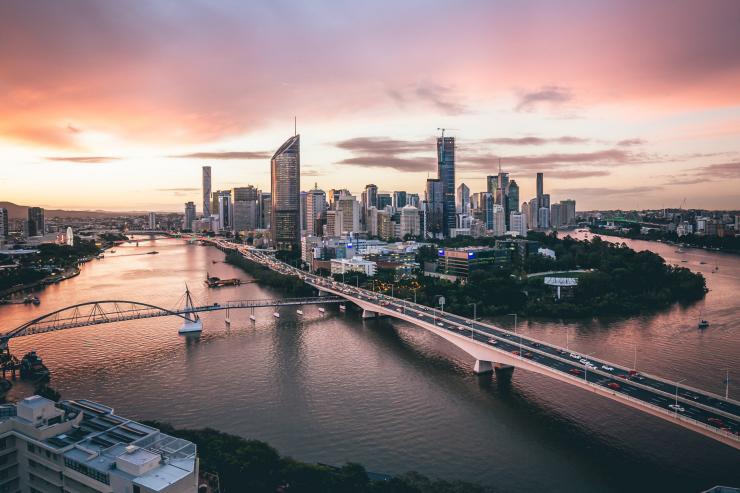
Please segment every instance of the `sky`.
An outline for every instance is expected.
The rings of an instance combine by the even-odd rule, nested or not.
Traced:
[[[485,191],[485,176],[496,173],[500,164],[520,186],[521,200],[535,196],[535,173],[542,171],[553,201],[576,198],[578,210],[680,207],[740,210],[740,2],[733,0],[602,1],[350,0],[186,1],[4,0],[0,10],[0,200],[49,208],[178,211],[191,199],[201,208],[201,165],[212,165],[213,190],[251,185],[270,190],[270,155],[293,133],[295,116],[301,139],[301,188],[346,188],[358,194],[370,182],[383,191],[403,190],[422,193],[426,177],[436,177],[435,139],[441,127],[456,138],[457,183],[465,182],[473,192]]]

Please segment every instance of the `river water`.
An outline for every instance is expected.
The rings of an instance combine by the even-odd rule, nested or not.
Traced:
[[[411,325],[386,319],[362,321],[357,313],[329,308],[324,316],[314,307],[305,307],[303,317],[284,307],[278,320],[268,308],[257,311],[257,323],[250,323],[248,311],[231,312],[231,327],[226,326],[223,311],[203,315],[204,333],[197,339],[178,336],[179,319],[161,318],[74,329],[14,339],[10,349],[19,356],[36,348],[52,372],[52,385],[67,398],[88,398],[110,405],[127,418],[165,420],[179,427],[209,427],[268,442],[282,453],[304,461],[338,464],[354,460],[371,470],[391,474],[414,470],[436,477],[476,481],[503,491],[698,491],[717,484],[740,485],[740,452],[648,415],[541,376],[516,369],[510,386],[496,384],[495,378],[473,376],[471,359],[448,343]],[[636,355],[638,369],[723,394],[725,369],[730,368],[730,396],[740,397],[740,333],[736,327],[740,302],[740,257],[699,250],[677,253],[672,246],[632,240],[631,247],[656,251],[669,261],[705,273],[710,290],[705,300],[690,307],[675,307],[659,314],[616,320],[555,321],[519,320],[519,329],[526,334],[564,345],[580,352],[631,365]],[[80,276],[40,291],[41,306],[16,305],[0,306],[0,328],[4,331],[51,310],[86,301],[109,299],[141,301],[173,308],[188,282],[197,303],[277,297],[282,293],[254,284],[208,290],[202,282],[207,273],[224,278],[248,276],[221,261],[224,254],[215,249],[163,238],[118,246],[115,253],[84,265]],[[23,383],[17,383],[8,398],[19,398],[30,391]],[[701,315],[712,323],[704,332],[695,327]],[[514,321],[505,317],[495,321],[510,328]],[[141,255],[155,249],[159,255]]]

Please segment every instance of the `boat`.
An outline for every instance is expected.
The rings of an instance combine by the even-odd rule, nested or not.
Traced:
[[[280,318],[280,316],[279,312],[274,312],[273,315],[276,318]]]
[[[44,380],[49,378],[49,370],[43,363],[41,357],[39,357],[35,351],[29,351],[22,359],[20,365],[20,374],[21,378],[27,378],[36,381]]]
[[[677,248],[679,249],[675,250],[675,253],[686,253],[684,252],[686,251],[681,248]]]
[[[703,261],[698,262],[702,265],[706,264],[708,262]]]
[[[303,311],[301,309],[297,309],[296,312],[299,315],[303,315]]]
[[[110,250],[110,253],[116,253],[116,250]]]
[[[709,323],[707,320],[703,319],[698,323],[698,328],[700,329],[704,329],[709,327]]]
[[[157,251],[149,251],[151,252],[147,252],[147,254],[151,255],[160,253]]]
[[[346,311],[346,305],[344,304],[340,304],[339,307],[340,311]]]
[[[250,315],[250,317],[249,317],[251,321],[254,321],[252,322],[256,321],[256,317],[254,315]]]
[[[186,319],[178,332],[180,334],[201,333],[203,327],[202,322],[198,315],[194,310],[194,304],[188,287],[186,283],[185,302],[185,311],[188,311],[192,318]]]
[[[321,313],[325,313],[325,309],[323,307],[319,307],[318,310]]]

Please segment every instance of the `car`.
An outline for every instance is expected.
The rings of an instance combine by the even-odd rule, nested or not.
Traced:
[[[719,419],[714,417],[711,417],[706,420],[711,424],[720,427],[724,425],[723,421]]]
[[[558,352],[560,354],[566,354],[566,351],[561,349],[559,349]]]
[[[579,369],[575,368],[572,368],[568,371],[572,374],[577,375],[579,375],[583,372]]]
[[[529,352],[525,352],[523,356],[527,358],[533,358],[533,353]]]
[[[489,340],[488,338],[488,343],[492,345],[496,345],[498,343],[496,339],[492,338],[490,338]]]
[[[580,359],[579,361],[580,363],[585,365],[585,364],[589,363],[589,361],[585,359]]]
[[[685,410],[684,408],[677,404],[670,404],[668,407],[673,410],[677,412],[684,412]]]
[[[540,343],[535,342],[531,345],[534,347],[539,347],[541,346]]]
[[[617,383],[615,382],[611,382],[607,384],[607,387],[614,390],[618,390],[622,387]]]
[[[515,350],[511,351],[511,354],[515,355],[519,355],[520,353],[520,351],[518,350]]]
[[[627,375],[623,374],[619,374],[616,376],[623,379],[627,379],[628,378]]]
[[[444,327],[444,324],[440,322],[439,322],[436,324],[440,327]]]
[[[606,365],[602,365],[601,368],[607,371],[613,371],[614,369],[613,367]]]
[[[579,360],[583,358],[583,357],[577,353],[570,353],[570,357]]]
[[[396,311],[401,312],[402,312],[402,309],[400,308],[396,308]]]

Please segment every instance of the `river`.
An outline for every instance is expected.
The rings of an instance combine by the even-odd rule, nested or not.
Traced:
[[[282,453],[304,461],[329,463],[360,462],[373,471],[395,474],[411,470],[446,479],[463,479],[489,485],[501,491],[698,491],[717,484],[740,485],[740,452],[659,419],[545,377],[516,369],[510,386],[499,386],[494,378],[473,376],[471,358],[437,337],[406,323],[384,319],[363,321],[357,313],[306,307],[302,317],[286,307],[277,321],[268,309],[257,310],[257,323],[250,323],[248,311],[231,312],[231,327],[226,326],[223,311],[203,315],[204,333],[197,340],[177,335],[178,318],[160,318],[68,330],[14,339],[10,347],[18,357],[36,348],[52,372],[52,385],[67,398],[89,398],[111,406],[126,417],[167,421],[178,427],[209,427],[271,443]],[[638,345],[637,366],[645,371],[723,394],[725,369],[730,368],[730,397],[740,396],[740,332],[736,329],[740,301],[740,257],[700,250],[678,253],[669,245],[627,240],[633,248],[655,250],[669,261],[705,273],[710,291],[705,300],[688,308],[675,307],[658,314],[613,320],[558,321],[518,320],[521,332],[564,345],[583,353],[631,365]],[[166,238],[122,245],[104,258],[84,265],[80,276],[39,291],[42,305],[0,305],[0,329],[7,330],[51,310],[89,300],[122,299],[174,307],[187,282],[198,304],[282,296],[279,292],[254,284],[208,290],[202,281],[206,274],[247,279],[246,274],[224,263],[222,251]],[[8,398],[26,395],[30,388],[18,382]],[[703,332],[696,328],[700,314],[712,324]],[[510,328],[512,317],[495,320]],[[135,255],[156,249],[159,255]]]

